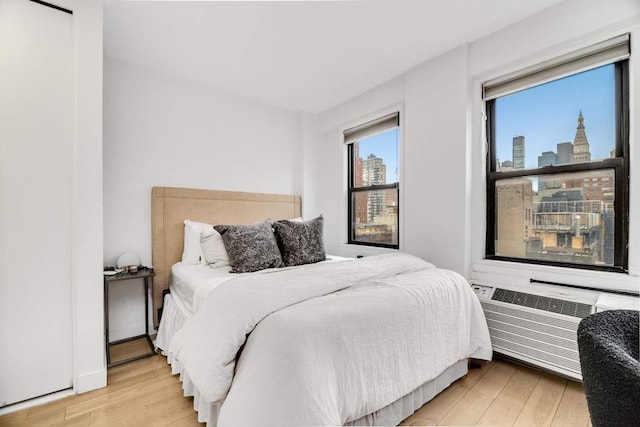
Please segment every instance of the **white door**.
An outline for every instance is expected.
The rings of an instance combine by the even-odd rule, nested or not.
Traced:
[[[72,387],[71,228],[72,195],[71,191],[73,135],[74,79],[72,14],[27,0],[0,0],[0,407],[67,388]]]

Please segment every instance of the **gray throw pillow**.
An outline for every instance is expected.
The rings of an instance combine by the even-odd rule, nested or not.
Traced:
[[[272,230],[272,226],[270,222],[266,222],[250,225],[217,225],[213,228],[220,233],[227,253],[231,261],[232,267],[231,272],[236,273],[243,273],[256,271],[268,268],[283,267],[283,262]]]
[[[321,214],[319,217],[308,221],[300,222],[296,222],[288,220],[281,220],[274,223],[273,226],[276,237],[282,256],[285,266],[291,266],[309,264],[324,261],[326,257],[323,240],[323,218]]]

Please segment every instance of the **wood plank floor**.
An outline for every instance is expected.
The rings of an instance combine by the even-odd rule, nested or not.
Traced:
[[[497,360],[486,364],[480,369],[473,369],[463,378],[457,381],[400,424],[410,426],[435,425],[478,426],[551,426],[555,427],[582,426],[591,426],[584,391],[581,383],[567,380],[550,374],[501,360]]]
[[[499,360],[482,365],[480,369],[472,369],[468,375],[456,382],[402,423],[409,426],[428,425],[489,426],[589,426],[590,422],[584,394],[581,384],[504,361]],[[184,397],[178,377],[172,375],[165,358],[159,354],[150,357],[108,369],[108,387],[0,417],[0,426],[194,426],[203,426],[197,422],[192,398]],[[117,357],[128,357],[138,344],[134,342],[127,347],[118,349]]]

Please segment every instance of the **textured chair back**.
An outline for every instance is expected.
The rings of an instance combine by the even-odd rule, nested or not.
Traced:
[[[639,326],[640,312],[632,310],[612,310],[593,314],[583,319],[578,328],[578,346],[585,393],[593,427],[615,426],[620,427],[631,426],[636,427],[640,426],[640,330]]]

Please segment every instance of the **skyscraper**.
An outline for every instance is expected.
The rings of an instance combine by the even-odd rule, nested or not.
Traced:
[[[352,220],[357,224],[362,224],[368,222],[368,215],[367,211],[368,207],[368,198],[366,193],[362,192],[359,192],[354,195],[355,199],[353,216]],[[363,166],[364,162],[359,153],[359,144],[357,141],[354,145],[354,187],[362,187],[364,179],[363,174]]]
[[[386,184],[386,166],[383,161],[383,159],[378,157],[371,153],[363,162],[363,186]],[[368,221],[373,222],[376,216],[384,215],[386,211],[386,191],[371,191],[368,194],[367,212],[368,210]]]
[[[366,186],[386,184],[386,166],[383,159],[378,157],[373,154],[369,154],[369,155],[363,162],[363,185]]]
[[[551,151],[546,151],[541,154],[538,158],[538,168],[546,166],[554,165],[558,164],[558,156],[555,152]]]
[[[555,152],[551,151],[546,151],[541,154],[538,158],[538,166],[539,168],[558,164],[558,156]],[[548,176],[540,176],[538,179],[538,191],[545,190],[553,179]]]
[[[512,156],[513,158],[513,169],[525,169],[525,136],[517,136],[513,138]]]
[[[573,143],[573,161],[577,163],[580,162],[591,162],[591,155],[588,141],[586,136],[584,123],[584,119],[581,110],[578,117],[578,124],[576,132]]]
[[[558,164],[568,164],[573,163],[573,144],[570,142],[565,142],[557,144]]]

